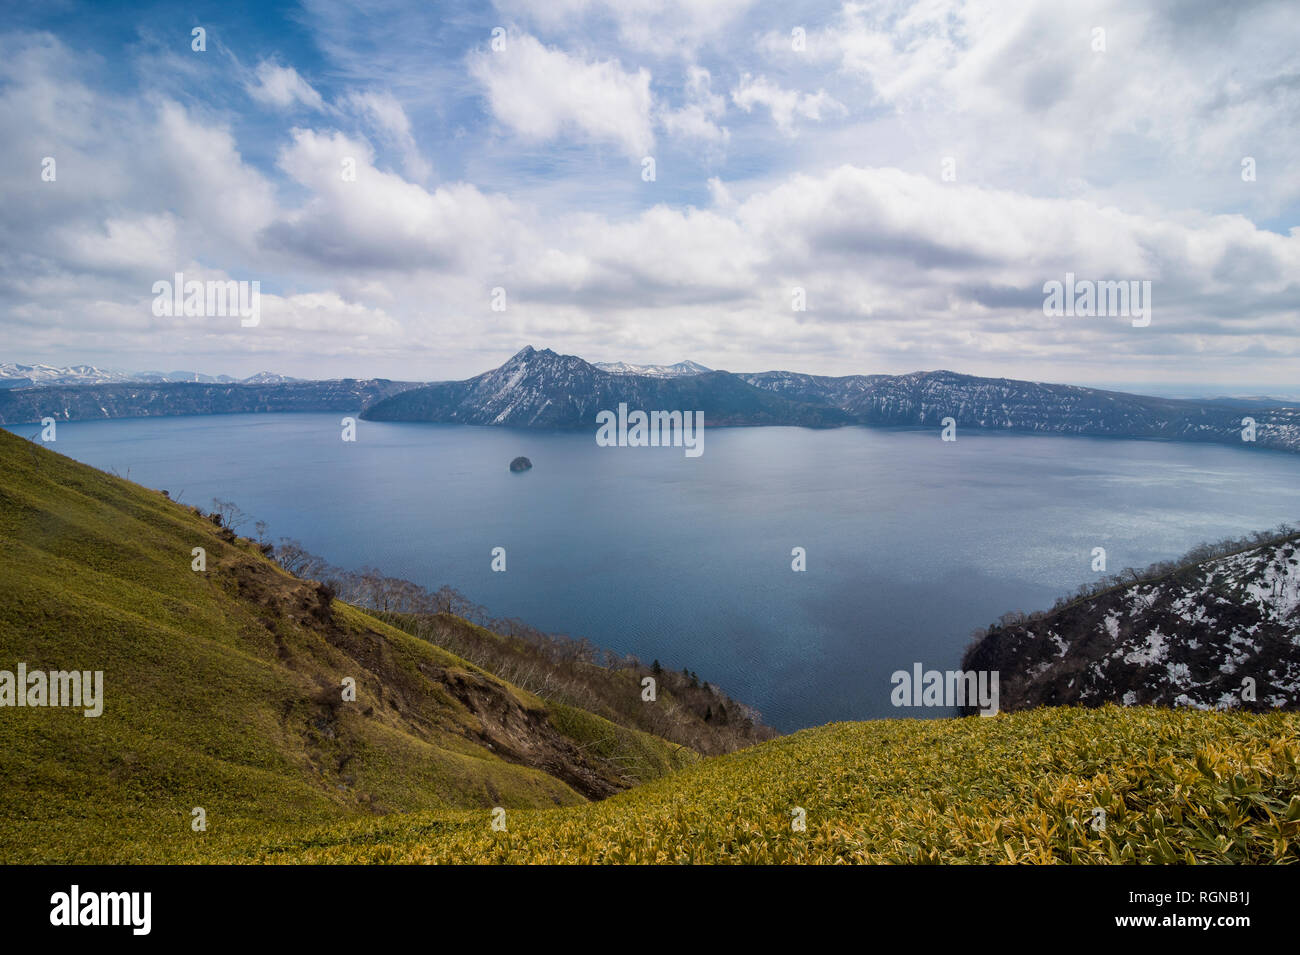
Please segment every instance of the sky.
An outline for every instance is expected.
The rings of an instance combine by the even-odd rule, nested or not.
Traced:
[[[464,378],[495,366],[527,344],[597,361],[670,362],[690,358],[713,368],[847,374],[932,370],[1176,392],[1273,390],[1300,382],[1300,19],[1289,2],[823,2],[736,0],[555,0],[84,4],[52,1],[6,8],[0,35],[0,361],[245,375],[264,369],[300,377]],[[1128,317],[1046,315],[1044,285],[1070,273],[1083,280],[1151,282],[1151,323],[1138,328]],[[155,285],[180,272],[187,280],[260,282],[260,320],[154,314]]]

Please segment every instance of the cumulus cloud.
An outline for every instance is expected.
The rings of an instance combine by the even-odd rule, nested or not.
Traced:
[[[470,57],[470,74],[484,87],[494,117],[521,138],[534,143],[552,141],[563,136],[574,136],[615,145],[630,157],[641,158],[653,147],[651,77],[647,70],[625,71],[617,60],[584,60],[543,44],[530,35],[511,35],[504,50],[478,52]]]
[[[218,241],[247,255],[253,250],[252,238],[271,218],[275,205],[274,188],[263,173],[244,160],[231,128],[223,122],[211,122],[196,116],[177,103],[165,101],[158,106],[156,118],[141,137],[139,165],[150,174],[137,180],[138,185],[164,192],[183,221],[183,228],[194,241],[214,245]],[[152,150],[144,149],[145,143],[154,143]]]
[[[510,243],[510,203],[503,198],[487,196],[469,184],[455,184],[430,191],[395,174],[376,169],[370,145],[335,132],[294,129],[290,143],[281,150],[277,162],[280,168],[308,191],[310,197],[303,205],[282,212],[258,237],[267,246],[324,269],[350,268],[356,270],[444,270],[476,264],[480,267],[496,258]]]

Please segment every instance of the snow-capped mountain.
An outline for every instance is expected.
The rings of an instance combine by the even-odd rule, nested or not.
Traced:
[[[181,371],[163,372],[149,371],[139,373],[129,376],[127,380],[139,382],[181,382],[215,384],[226,384],[239,382],[241,380],[232,376],[222,375],[213,376],[191,371]]]
[[[1234,553],[1163,568],[1138,580],[1066,604],[1049,613],[995,627],[968,650],[962,668],[1000,672],[1001,709],[1013,710],[1042,705],[1099,705],[1103,703],[1249,709],[1300,708],[1300,536],[1294,533]]]
[[[613,374],[634,375],[663,378],[697,375],[713,370],[689,359],[669,365],[640,365],[623,362],[599,362],[593,363],[594,368]]]
[[[583,359],[527,346],[500,367],[464,381],[442,382],[395,395],[366,408],[362,417],[373,420],[420,421],[544,428],[593,427],[597,411],[616,409],[620,403],[642,410],[700,410],[709,425],[746,424],[780,424],[816,427],[848,424],[852,418],[837,409],[803,403],[757,389],[727,372],[709,372],[670,378],[606,372]]]
[[[241,380],[245,384],[274,384],[292,382],[298,382],[300,379],[295,378],[268,371],[261,371]]]
[[[59,367],[38,363],[29,365],[9,362],[0,363],[0,387],[26,387],[50,384],[99,384],[132,380],[129,376],[120,372],[101,369],[91,365],[79,365],[67,367]]]
[[[60,367],[37,363],[30,365],[9,362],[0,364],[0,387],[25,387],[55,385],[91,385],[138,382],[189,382],[219,384],[242,383],[259,384],[293,382],[299,379],[264,371],[243,379],[225,375],[210,375],[189,371],[163,371],[125,372],[103,369],[90,365]]]

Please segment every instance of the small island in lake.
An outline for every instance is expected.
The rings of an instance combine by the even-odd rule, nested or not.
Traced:
[[[532,468],[532,463],[527,457],[519,456],[512,460],[509,466],[512,472],[522,472]]]

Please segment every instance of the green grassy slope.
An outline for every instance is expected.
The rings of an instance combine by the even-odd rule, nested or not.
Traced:
[[[149,489],[106,475],[0,430],[0,670],[103,670],[104,713],[93,719],[66,708],[0,708],[0,861],[115,861],[185,857],[200,845],[232,847],[287,827],[387,812],[454,807],[572,806],[693,761],[695,753],[533,696],[426,642],[325,597],[314,584],[288,576],[247,543]],[[199,835],[190,828],[193,807],[205,809],[209,830]],[[340,685],[348,675],[357,681],[357,701],[343,703]],[[191,570],[193,547],[207,549],[207,572]]]
[[[269,842],[262,850],[221,857],[224,861],[439,863],[457,862],[1008,863],[1300,862],[1300,716],[1293,713],[1260,715],[1108,706],[1097,710],[1059,708],[986,718],[933,721],[904,720],[833,724],[702,761],[693,767],[598,803],[568,808],[509,812],[505,832],[493,831],[486,812],[428,812],[334,827]],[[794,808],[805,810],[806,832],[792,829]],[[1093,828],[1095,808],[1106,812],[1104,832]]]

